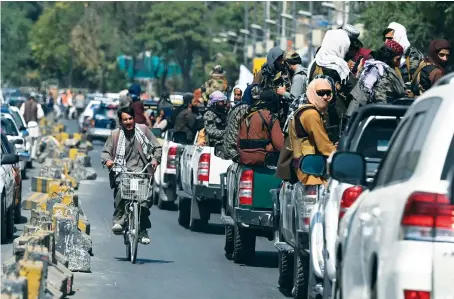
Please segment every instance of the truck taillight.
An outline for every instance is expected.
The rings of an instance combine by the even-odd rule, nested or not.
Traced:
[[[253,201],[253,182],[254,174],[253,170],[247,170],[243,171],[240,178],[239,187],[239,193],[238,191],[239,197],[239,204],[242,205],[252,205]]]
[[[430,299],[431,297],[430,292],[424,291],[406,290],[404,290],[404,298],[407,299]]]
[[[176,167],[176,161],[177,147],[170,147],[168,151],[167,158],[167,168],[170,169],[175,169]]]
[[[315,185],[308,185],[301,188],[296,188],[292,195],[293,199],[299,201],[298,207],[299,215],[299,225],[301,230],[307,232],[309,231],[310,220],[311,212],[317,201],[317,197],[319,186]]]
[[[362,192],[363,192],[363,188],[360,186],[354,186],[348,188],[344,191],[341,199],[340,206],[339,219],[343,219],[342,218],[346,212],[357,199]]]
[[[209,181],[210,163],[210,154],[208,153],[204,153],[200,156],[198,166],[198,171],[197,176],[198,174],[198,179],[199,183],[203,182],[207,182]]]
[[[414,192],[409,197],[405,206],[401,222],[401,238],[405,240],[431,241],[454,242],[454,205],[451,205],[447,196],[443,194],[420,192]]]

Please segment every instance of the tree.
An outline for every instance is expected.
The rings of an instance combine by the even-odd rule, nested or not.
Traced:
[[[31,51],[28,45],[28,41],[27,36],[32,26],[32,20],[27,17],[28,12],[27,9],[17,2],[3,2],[1,10],[2,14],[1,19],[1,73],[3,85],[7,81],[14,85],[19,85],[25,83],[26,79],[26,74],[33,62],[31,59]]]
[[[153,51],[153,53],[162,57],[168,61],[176,61],[182,70],[184,89],[191,90],[191,70],[194,64],[194,57],[197,55],[206,55],[209,53],[210,41],[208,34],[208,26],[211,25],[203,21],[203,16],[207,13],[206,8],[202,2],[160,2],[154,4],[146,19],[142,38],[146,41],[146,45]]]

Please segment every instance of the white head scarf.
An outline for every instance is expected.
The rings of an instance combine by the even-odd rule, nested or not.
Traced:
[[[394,33],[393,40],[400,44],[403,48],[405,53],[410,46],[410,43],[407,37],[407,33],[406,28],[402,25],[398,23],[394,22],[391,22],[388,26],[387,28],[395,30],[394,31]]]
[[[323,67],[334,70],[338,73],[342,82],[348,78],[350,71],[349,67],[347,63],[344,59],[349,49],[350,45],[350,40],[347,32],[341,29],[327,31],[322,42],[320,49],[316,55],[315,60],[318,66]]]

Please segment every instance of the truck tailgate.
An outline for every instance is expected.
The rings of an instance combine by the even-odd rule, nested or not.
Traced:
[[[233,162],[234,161],[228,160],[224,160],[214,155],[215,149],[212,147],[210,147],[210,163],[209,180],[209,184],[220,185],[220,174],[225,173],[226,173],[228,168]]]
[[[253,208],[272,209],[273,205],[272,196],[269,190],[279,188],[279,184],[282,180],[275,176],[275,170],[271,170],[263,167],[248,167],[254,171],[254,176],[253,199]]]

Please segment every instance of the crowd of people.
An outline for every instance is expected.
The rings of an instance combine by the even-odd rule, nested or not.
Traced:
[[[127,125],[133,132],[143,128],[131,125],[130,116],[138,123],[149,127],[164,126],[186,134],[187,142],[216,148],[217,155],[241,164],[263,166],[267,154],[271,152],[279,153],[276,175],[282,179],[293,182],[301,182],[306,185],[318,185],[324,182],[322,178],[304,174],[299,169],[299,161],[305,155],[319,153],[328,156],[335,150],[348,118],[362,106],[373,103],[391,104],[401,98],[414,98],[428,90],[444,75],[451,49],[449,42],[443,39],[433,40],[426,56],[409,43],[405,27],[393,21],[383,31],[383,45],[376,51],[364,47],[359,39],[360,33],[358,29],[348,24],[327,32],[314,58],[307,69],[303,68],[301,57],[295,52],[286,52],[278,47],[272,48],[267,55],[267,60],[250,84],[244,90],[239,86],[233,87],[234,101],[230,102],[226,95],[228,84],[223,68],[219,65],[214,67],[208,81],[193,93],[184,93],[183,104],[167,118],[164,107],[152,124],[144,113],[143,104],[139,99],[140,89],[132,85],[129,91],[129,96],[120,109],[118,115],[123,128]],[[113,164],[116,153],[111,144],[116,142],[109,138],[103,153],[103,161],[110,168]],[[154,146],[146,147],[142,142],[136,143],[138,149],[137,156],[158,145],[152,135],[149,142]],[[145,227],[141,227],[141,234],[146,243],[150,242]],[[122,229],[116,217],[113,231]],[[161,154],[154,154],[154,158],[159,162]],[[126,140],[135,134],[126,134]]]
[[[270,152],[280,152],[281,165],[297,165],[300,157],[307,154],[318,152],[328,155],[334,150],[349,117],[362,106],[372,103],[381,103],[390,104],[399,98],[415,98],[430,88],[444,75],[451,49],[449,42],[443,39],[432,40],[426,56],[409,43],[405,27],[398,23],[392,21],[383,32],[383,45],[376,51],[365,48],[359,38],[360,32],[354,26],[347,24],[337,29],[328,31],[308,68],[303,68],[301,57],[295,52],[286,52],[278,47],[271,48],[267,56],[267,61],[255,76],[253,82],[244,90],[237,86],[233,90],[235,100],[232,104],[224,94],[228,85],[221,66],[215,66],[207,83],[192,94],[185,94],[183,112],[176,117],[175,130],[185,132],[189,142],[193,141],[194,135],[199,131],[197,144],[219,147],[224,159],[231,159],[242,164],[263,165],[265,155]]]

